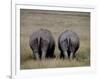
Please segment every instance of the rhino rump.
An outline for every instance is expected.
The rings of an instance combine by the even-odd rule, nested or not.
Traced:
[[[40,60],[43,52],[42,53],[42,49],[45,49],[45,57],[54,57],[54,56],[55,42],[53,37],[50,31],[45,29],[39,29],[41,30],[37,30],[35,33],[34,31],[30,37],[29,44],[31,49],[32,49],[34,55],[35,51],[38,53],[39,57]]]
[[[72,52],[72,56],[74,59],[76,51],[79,49],[80,41],[78,40],[80,40],[78,36],[75,32],[69,30],[65,30],[67,31],[62,32],[59,37],[58,40],[58,47],[61,53],[60,52],[60,57],[63,58],[65,58],[66,53],[65,55],[64,52],[65,54],[65,50],[68,56],[69,59]]]

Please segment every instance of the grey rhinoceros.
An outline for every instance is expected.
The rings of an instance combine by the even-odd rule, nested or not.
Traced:
[[[80,45],[80,41],[79,36],[74,32],[69,30],[65,30],[67,31],[62,32],[59,37],[58,40],[58,45],[59,49],[61,52],[60,54],[60,58],[69,59],[71,59],[75,57],[75,54],[77,50],[78,50]]]
[[[35,59],[39,60],[37,59],[42,59],[55,57],[54,53],[55,47],[55,41],[50,31],[45,29],[40,29],[32,33],[32,35],[30,37],[29,43],[31,50],[32,48],[33,54],[35,58]]]

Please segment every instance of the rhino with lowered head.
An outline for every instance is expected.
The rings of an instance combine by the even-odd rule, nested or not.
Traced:
[[[60,58],[69,59],[71,59],[75,57],[75,54],[78,49],[79,49],[80,41],[79,37],[78,36],[75,32],[69,30],[65,30],[67,31],[62,32],[59,37],[58,40],[58,46],[61,53],[60,54]]]
[[[38,59],[42,59],[55,57],[54,53],[55,47],[55,42],[53,37],[50,31],[45,29],[42,29],[38,30],[32,33],[32,36],[31,34],[29,42],[30,48],[31,48],[33,52],[34,58],[38,60]]]

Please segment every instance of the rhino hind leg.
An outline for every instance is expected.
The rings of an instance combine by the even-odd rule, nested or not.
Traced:
[[[39,54],[38,53],[34,53],[36,61],[37,60],[41,59],[39,58]]]
[[[75,54],[77,50],[73,49],[71,51],[70,49],[69,59],[74,59],[76,57]]]
[[[42,52],[41,59],[45,59],[46,53],[47,52]]]
[[[60,54],[60,58],[63,59],[64,59],[64,55],[62,51]]]
[[[70,59],[74,59],[76,56],[76,51],[78,50],[74,50],[70,52],[69,57]]]
[[[50,47],[52,48],[49,47],[46,54],[46,58],[55,58],[54,49],[55,51],[55,46]]]
[[[54,49],[55,51],[55,47],[54,45],[51,49],[50,54],[50,58],[55,58]]]
[[[68,59],[68,52],[66,50],[64,53],[64,58],[67,59]]]
[[[69,59],[73,59],[74,58],[73,53],[74,52],[71,52],[69,58]]]

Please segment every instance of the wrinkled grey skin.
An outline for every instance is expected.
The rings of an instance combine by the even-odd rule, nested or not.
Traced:
[[[67,30],[62,33],[61,34],[58,39],[58,46],[61,52],[60,54],[60,58],[69,59],[73,59],[75,56],[76,51],[79,49],[80,41],[78,35],[76,33],[69,30]]]
[[[34,31],[30,37],[29,43],[30,47],[31,48],[33,52],[33,56],[34,56],[36,60],[48,58],[55,57],[54,53],[55,47],[55,42],[53,37],[50,31],[49,31],[45,29],[39,29],[41,30],[37,30],[35,33]]]

